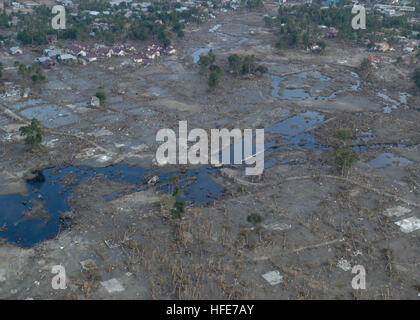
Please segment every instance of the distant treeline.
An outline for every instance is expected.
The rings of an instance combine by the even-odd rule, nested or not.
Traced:
[[[116,41],[131,40],[144,40],[155,39],[161,42],[162,45],[167,46],[171,43],[172,33],[181,38],[184,34],[183,30],[186,22],[193,22],[199,23],[202,13],[196,8],[190,8],[181,12],[170,10],[171,6],[169,1],[165,1],[153,3],[148,9],[149,14],[147,15],[140,11],[134,11],[130,17],[126,17],[123,9],[127,6],[124,2],[118,6],[111,7],[108,2],[102,0],[98,1],[81,1],[79,8],[79,13],[77,16],[71,15],[71,9],[66,9],[66,30],[54,30],[51,26],[52,16],[51,9],[45,6],[40,6],[36,8],[32,14],[16,14],[19,20],[19,25],[12,27],[17,29],[17,39],[26,44],[39,45],[46,44],[46,34],[56,34],[59,39],[71,39],[85,40],[90,38],[94,35],[96,40],[108,43],[112,43]],[[94,27],[94,23],[97,16],[93,16],[82,10],[93,10],[101,12],[108,10],[111,14],[100,16],[100,22],[105,28],[100,26]],[[0,14],[0,23],[3,27],[7,27],[9,17]],[[175,8],[180,5],[176,3]],[[180,20],[185,22],[181,24]]]
[[[305,5],[289,7],[280,6],[278,12],[278,16],[274,19],[270,17],[265,17],[265,24],[272,27],[277,27],[279,31],[279,39],[277,45],[280,48],[293,47],[299,45],[307,46],[316,41],[322,31],[317,26],[324,25],[328,27],[334,27],[338,29],[337,39],[342,40],[352,40],[360,42],[370,39],[370,43],[382,40],[384,36],[391,42],[396,41],[394,37],[399,34],[405,36],[411,35],[413,31],[420,31],[420,24],[409,23],[407,16],[390,16],[374,13],[366,13],[366,29],[353,30],[351,21],[355,15],[351,13],[351,6],[344,7],[343,4],[352,4],[348,1],[342,1],[336,6],[332,6],[328,9],[322,9],[320,4]],[[380,31],[383,35],[378,34]]]

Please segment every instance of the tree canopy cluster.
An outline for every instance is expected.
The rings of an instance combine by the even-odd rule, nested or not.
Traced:
[[[23,63],[18,62],[20,61],[15,61],[14,65],[19,68],[18,69],[17,73],[23,77],[23,79],[25,79],[29,76],[34,83],[35,83],[39,81],[43,81],[47,78],[46,77],[41,66],[37,64],[29,65],[28,66]]]
[[[240,3],[241,7],[244,7],[250,9],[260,8],[264,7],[263,1],[261,0],[241,0]]]
[[[17,39],[25,44],[38,45],[46,44],[46,34],[56,34],[59,39],[85,40],[91,38],[93,32],[96,39],[109,44],[119,41],[128,40],[158,40],[164,46],[171,45],[171,34],[175,33],[179,38],[184,36],[185,23],[190,22],[200,23],[203,14],[198,8],[189,8],[181,12],[173,10],[169,0],[154,2],[148,7],[149,15],[144,14],[140,9],[132,9],[132,16],[127,16],[125,9],[127,4],[123,3],[113,7],[107,1],[84,0],[80,2],[78,15],[73,16],[70,8],[66,8],[66,30],[53,30],[51,24],[53,15],[47,6],[37,6],[31,15],[16,13],[19,19]],[[110,11],[109,15],[99,15],[99,21],[107,27],[93,25],[98,16],[93,16],[83,10],[89,10],[101,12]],[[0,13],[0,28],[3,23],[3,17]],[[4,25],[8,27],[6,20]]]
[[[208,80],[208,84],[210,88],[214,88],[218,86],[220,79],[222,75],[222,71],[220,67],[215,64],[216,60],[216,57],[212,50],[210,50],[207,55],[200,55],[200,60],[199,58],[198,64],[204,69],[208,68],[209,72],[210,71]]]
[[[269,71],[268,70],[266,66],[262,65],[257,65],[255,61],[255,56],[253,55],[247,55],[243,57],[239,55],[235,54],[233,54],[228,57],[228,61],[230,69],[236,74],[253,74],[257,72],[261,73],[265,73]]]
[[[405,36],[409,35],[414,31],[420,31],[420,24],[410,24],[406,15],[402,16],[390,16],[384,15],[374,12],[370,13],[366,12],[366,29],[353,30],[352,25],[352,20],[355,15],[351,13],[352,7],[350,6],[343,7],[352,3],[348,0],[341,0],[338,4],[327,9],[321,9],[321,5],[316,3],[309,5],[305,5],[289,7],[279,6],[278,15],[275,19],[269,17],[265,17],[265,22],[267,26],[276,27],[279,33],[279,38],[276,45],[280,48],[286,48],[300,46],[307,46],[318,41],[322,31],[317,26],[324,25],[328,27],[333,27],[339,30],[337,37],[338,40],[353,40],[363,44],[367,38],[371,44],[381,41],[384,36],[392,43],[394,37],[399,33]],[[384,35],[378,35],[379,31]]]
[[[20,127],[19,129],[21,136],[24,136],[24,140],[26,145],[34,146],[38,146],[41,143],[42,139],[42,131],[40,121],[35,118],[34,117],[29,125]]]
[[[254,74],[258,73],[262,74],[268,72],[268,68],[263,65],[259,65],[256,63],[256,59],[254,55],[241,56],[237,54],[233,54],[228,57],[228,62],[230,71],[237,75],[241,74],[244,75]],[[218,86],[223,72],[221,68],[216,64],[216,56],[212,49],[206,54],[201,54],[198,63],[203,70],[210,70],[209,74],[208,83],[210,88],[214,88]]]

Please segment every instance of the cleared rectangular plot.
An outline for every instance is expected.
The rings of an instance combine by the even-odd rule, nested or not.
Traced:
[[[41,103],[44,101],[41,99],[28,99],[30,100],[22,101],[8,106],[11,108],[15,110],[19,110],[24,108],[27,107],[36,105]]]
[[[133,101],[124,101],[126,102],[116,103],[111,105],[112,108],[119,110],[125,110],[134,108],[138,107],[138,103],[137,103]]]
[[[29,119],[36,118],[40,121],[42,125],[48,128],[52,128],[59,127],[65,125],[71,124],[78,121],[79,119],[78,115],[72,112],[65,107],[61,107],[57,105],[42,105],[26,109],[20,113]]]

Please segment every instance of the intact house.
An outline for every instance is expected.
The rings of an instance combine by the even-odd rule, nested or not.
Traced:
[[[85,58],[88,62],[98,61],[97,60],[97,55],[94,53],[88,53]]]
[[[109,58],[113,55],[113,49],[107,48],[100,48],[97,50],[97,54],[101,56],[105,56]]]
[[[332,27],[327,31],[326,36],[328,38],[334,38],[336,37],[338,33],[338,29],[337,29],[333,27]]]
[[[156,52],[157,51],[151,50],[150,51],[148,50],[145,54],[145,56],[149,59],[155,59],[157,55]]]
[[[176,53],[176,49],[172,46],[169,46],[164,49],[164,53],[169,54],[171,55]]]
[[[18,54],[23,54],[23,50],[19,47],[11,47],[10,49],[10,53],[13,55]]]
[[[409,44],[405,47],[403,49],[404,52],[409,53],[413,52],[415,50],[416,46],[416,44],[412,43]]]
[[[65,63],[72,62],[76,62],[77,60],[78,59],[74,56],[70,54],[63,54],[58,57],[58,60]]]
[[[314,53],[318,53],[322,51],[322,48],[317,44],[312,44],[308,49],[307,51],[313,52]]]
[[[134,45],[127,43],[125,44],[124,45],[125,50],[133,52],[137,51],[136,47]]]
[[[125,56],[126,53],[125,52],[123,48],[121,47],[115,47],[111,50],[113,50],[113,54],[116,56]]]
[[[150,46],[146,49],[146,50],[144,54],[149,59],[155,59],[158,55],[159,57],[162,49],[160,46],[154,44]]]
[[[388,42],[381,42],[379,43],[375,43],[375,50],[378,50],[382,52],[390,51],[391,50],[390,46]]]
[[[137,55],[134,59],[134,62],[138,63],[142,63],[143,62],[143,58],[140,54],[138,57]]]
[[[44,54],[46,54],[49,58],[58,56],[62,54],[62,50],[58,49],[46,49],[45,51],[44,49]]]
[[[46,57],[45,56],[34,59],[34,62],[41,64],[42,67],[46,69],[52,69],[56,67],[57,63],[56,57],[60,57],[63,55],[61,54],[60,54],[56,56]]]
[[[77,56],[86,56],[86,51],[83,49],[79,47],[73,46],[75,45],[71,45],[66,47],[66,51],[70,54]]]

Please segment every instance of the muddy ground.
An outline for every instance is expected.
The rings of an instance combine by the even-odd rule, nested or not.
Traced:
[[[280,299],[420,299],[420,267],[419,230],[407,230],[395,223],[407,218],[420,218],[419,179],[419,102],[410,79],[411,66],[389,64],[375,70],[373,77],[366,81],[358,68],[363,58],[372,55],[363,48],[328,40],[325,54],[314,55],[301,50],[278,51],[275,47],[276,34],[264,26],[263,14],[275,15],[275,5],[266,5],[265,10],[219,14],[217,18],[202,24],[189,26],[184,39],[175,41],[176,55],[159,57],[157,61],[145,68],[123,57],[83,65],[63,66],[46,72],[47,82],[32,89],[28,97],[14,96],[0,99],[0,195],[28,192],[25,180],[33,170],[66,165],[100,167],[121,163],[140,166],[154,172],[176,170],[180,168],[158,168],[154,159],[157,145],[156,132],[163,128],[178,129],[178,120],[188,120],[188,128],[266,128],[265,140],[280,145],[292,139],[285,133],[270,129],[292,118],[311,120],[311,111],[323,119],[304,130],[316,145],[304,143],[271,149],[265,155],[266,168],[261,178],[246,178],[242,167],[231,166],[211,171],[210,178],[225,189],[221,197],[203,206],[190,203],[181,221],[174,219],[160,201],[163,192],[152,188],[133,192],[129,183],[107,179],[102,173],[87,177],[74,187],[68,200],[71,210],[65,213],[72,220],[56,237],[25,248],[3,239],[0,245],[0,298],[5,299]],[[220,87],[211,92],[208,88],[207,76],[194,61],[194,56],[211,48],[215,51],[219,65],[226,69],[228,54],[255,54],[258,62],[267,66],[270,74],[245,78],[224,72]],[[354,148],[357,160],[353,168],[344,177],[336,168],[332,156],[333,133],[340,128],[350,128],[355,136],[347,143]],[[24,146],[17,129],[34,116],[40,119],[45,133],[41,149],[33,151]],[[67,290],[54,290],[51,285],[53,265],[64,265],[67,277]],[[362,265],[366,270],[366,290],[353,290],[351,266]],[[14,57],[2,57],[7,79],[22,90],[26,85],[12,68]],[[97,90],[106,92],[107,100],[102,108],[90,108],[88,103]],[[276,270],[282,277],[278,284],[270,284],[262,275]],[[254,212],[265,218],[256,228],[246,220]],[[26,218],[34,214],[48,220],[39,204]],[[116,279],[119,285],[115,291],[107,290],[107,280]],[[23,58],[30,61],[37,55],[27,50]],[[74,178],[70,174],[61,182],[71,184]],[[108,200],[107,196],[114,192],[119,195]],[[384,58],[393,59],[392,54],[382,54]],[[219,28],[212,32],[208,30],[218,24]],[[290,124],[291,130],[302,123]]]

